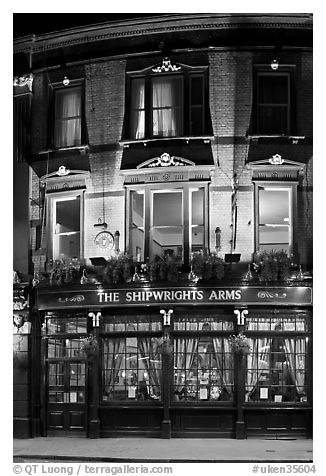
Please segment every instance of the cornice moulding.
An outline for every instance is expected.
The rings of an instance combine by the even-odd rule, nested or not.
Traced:
[[[14,40],[14,53],[28,51],[34,53],[62,47],[117,38],[124,38],[152,34],[157,34],[198,30],[208,30],[249,28],[278,29],[282,28],[291,29],[312,29],[312,18],[309,14],[288,15],[242,15],[218,15],[205,14],[201,15],[169,16],[156,17],[120,22],[90,25],[77,28],[49,33],[38,36],[34,35]]]

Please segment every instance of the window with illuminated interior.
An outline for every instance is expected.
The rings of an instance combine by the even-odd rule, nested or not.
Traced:
[[[81,229],[83,197],[81,193],[68,193],[55,196],[48,196],[51,231],[49,238],[50,244],[50,255],[53,260],[64,260],[76,258],[81,259]]]
[[[182,185],[170,184],[165,186],[161,186],[129,189],[129,207],[130,211],[129,222],[129,252],[136,261],[143,261],[156,255],[172,254],[182,260],[189,257],[189,253],[201,250],[207,247],[207,211],[205,205],[207,198],[207,184],[186,184]]]
[[[208,108],[207,82],[205,68],[182,66],[176,71],[154,72],[152,67],[136,73],[127,74],[127,89],[129,112],[128,139],[138,140],[155,138],[188,136],[199,136],[207,134],[207,121],[206,117]]]
[[[309,398],[308,392],[309,384],[310,335],[309,322],[306,315],[298,312],[296,317],[281,313],[274,317],[253,316],[248,318],[246,322],[246,334],[250,341],[251,351],[246,358],[247,367],[246,378],[246,402],[307,402]]]
[[[296,204],[295,196],[296,189],[293,184],[271,183],[256,183],[256,247],[257,251],[272,251],[284,251],[289,255],[293,252],[294,213]]]

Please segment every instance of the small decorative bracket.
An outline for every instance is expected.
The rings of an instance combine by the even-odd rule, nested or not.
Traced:
[[[32,86],[34,77],[33,74],[26,74],[26,75],[14,77],[13,84],[13,86],[18,86],[20,87],[27,86],[30,92],[32,92]]]
[[[165,326],[169,326],[170,324],[171,318],[172,313],[173,315],[173,311],[174,310],[170,309],[167,311],[166,311],[162,309],[160,310],[160,314],[164,315],[163,316],[163,325]]]

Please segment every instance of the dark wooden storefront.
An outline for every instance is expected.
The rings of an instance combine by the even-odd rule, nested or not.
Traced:
[[[59,291],[51,289],[38,289],[38,309],[44,321],[42,341],[43,355],[43,386],[41,392],[41,400],[44,435],[99,437],[141,436],[163,438],[177,437],[234,438],[267,437],[312,437],[312,392],[311,369],[312,341],[311,288],[273,288],[268,293],[262,288],[169,288],[151,289],[152,294],[145,294],[149,288],[101,289],[87,287]],[[276,345],[281,334],[289,347],[294,330],[301,346],[306,342],[303,349],[305,380],[299,383],[304,396],[286,399],[279,389],[277,397],[270,397],[275,386],[258,366],[257,362],[251,358],[252,372],[261,373],[262,382],[256,382],[259,395],[247,400],[246,393],[252,383],[246,374],[249,363],[246,358],[234,354],[232,368],[228,368],[231,357],[230,349],[226,358],[218,346],[226,343],[230,336],[242,332],[258,344]],[[152,394],[146,399],[138,392],[141,385],[138,375],[136,394],[132,395],[125,379],[122,385],[120,381],[126,366],[118,367],[119,375],[113,382],[108,363],[118,348],[126,363],[133,355],[125,343],[134,339],[141,351],[137,350],[138,360],[144,359],[145,351],[150,352],[148,343],[161,339],[167,334],[173,346],[172,354],[162,352],[158,369],[141,368],[161,375],[159,398],[152,384]],[[196,392],[186,396],[175,390],[182,387],[176,383],[182,374],[190,371],[190,365],[179,370],[178,353],[187,346],[196,345],[197,358],[200,346],[208,346],[213,344],[210,357],[218,351],[220,363],[227,367],[223,376],[229,395],[213,398],[211,382],[205,391],[205,378],[199,376],[199,364],[195,365]],[[99,343],[99,354],[87,358],[80,350],[81,339],[92,332]],[[162,292],[168,289],[175,294],[153,294],[154,290]],[[299,362],[299,349],[292,353]],[[203,332],[203,325],[209,322],[211,326]],[[282,333],[272,329],[282,326]],[[174,311],[167,318],[168,309]],[[275,356],[279,355],[279,349],[275,349]],[[134,370],[140,374],[140,367]]]

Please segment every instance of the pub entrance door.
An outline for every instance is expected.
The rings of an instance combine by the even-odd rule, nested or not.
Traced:
[[[48,360],[47,365],[47,432],[48,436],[86,436],[87,418],[86,391],[86,378],[87,362],[83,360],[64,359],[60,360]]]

